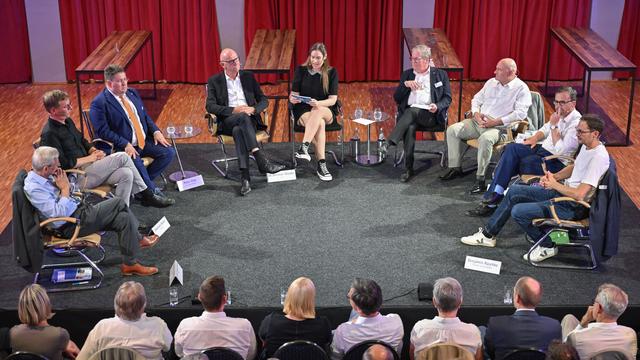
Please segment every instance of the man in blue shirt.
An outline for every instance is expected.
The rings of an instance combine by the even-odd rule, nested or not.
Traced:
[[[74,217],[80,219],[82,224],[79,236],[85,236],[89,234],[104,230],[117,232],[118,242],[123,258],[121,269],[122,275],[138,275],[142,276],[153,275],[159,271],[156,267],[143,265],[138,262],[137,257],[140,249],[154,246],[158,240],[158,235],[144,236],[137,231],[139,223],[129,208],[121,198],[111,198],[94,205],[82,203],[71,195],[70,186],[67,176],[60,166],[58,149],[46,146],[42,146],[34,151],[32,158],[32,169],[25,179],[24,192],[31,203],[37,210],[41,221],[54,217]],[[76,225],[61,221],[53,223],[53,228],[68,237],[72,236]]]

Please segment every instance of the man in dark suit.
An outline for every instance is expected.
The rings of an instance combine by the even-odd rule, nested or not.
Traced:
[[[259,114],[268,106],[268,101],[251,72],[245,71],[240,71],[240,63],[237,53],[232,49],[223,49],[220,55],[220,64],[224,71],[209,78],[208,83],[208,95],[206,101],[206,110],[219,118],[223,134],[233,136],[242,180],[240,194],[244,196],[251,191],[248,166],[249,162],[249,154],[253,155],[261,173],[274,173],[284,169],[283,165],[271,163],[264,151],[260,149],[256,136],[256,129],[266,129]]]
[[[131,157],[137,169],[148,188],[161,198],[166,205],[170,205],[176,202],[164,196],[156,186],[153,180],[169,165],[175,156],[175,151],[151,118],[147,113],[140,97],[136,90],[128,88],[128,81],[124,69],[117,65],[112,64],[105,67],[104,74],[106,88],[92,101],[90,109],[90,116],[96,136],[113,143],[114,151],[123,151]],[[154,160],[146,169],[142,161],[142,157],[150,157]]]
[[[404,143],[405,163],[405,171],[401,176],[400,180],[405,183],[414,175],[413,169],[416,129],[418,125],[425,127],[432,128],[445,123],[448,109],[451,102],[451,93],[448,75],[444,70],[437,69],[430,65],[431,59],[431,49],[425,45],[417,45],[412,49],[411,54],[412,69],[407,70],[402,73],[400,82],[394,94],[394,99],[398,105],[398,117],[397,124],[387,140],[382,146],[381,153],[386,153],[388,145],[397,145],[402,139]]]
[[[538,315],[535,309],[542,297],[542,285],[533,278],[525,276],[521,278],[515,283],[513,300],[516,311],[513,315],[491,317],[487,326],[484,341],[485,350],[491,359],[501,359],[511,351],[520,348],[533,348],[546,351],[551,341],[555,339],[561,339],[562,335],[560,323],[556,320],[548,317]]]

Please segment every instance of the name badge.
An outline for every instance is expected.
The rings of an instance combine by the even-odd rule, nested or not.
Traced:
[[[443,86],[442,82],[440,81],[436,83],[435,82],[434,87],[435,87],[437,88]]]

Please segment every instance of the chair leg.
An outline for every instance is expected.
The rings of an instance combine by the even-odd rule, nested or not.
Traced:
[[[234,161],[238,159],[237,157],[229,157],[226,151],[225,143],[221,142],[220,143],[221,147],[224,158],[220,159],[212,160],[211,163],[212,165],[223,177],[228,178],[228,173],[229,163],[230,161]],[[224,170],[219,167],[218,163],[224,163]]]
[[[104,276],[104,274],[94,261],[93,261],[83,253],[81,249],[70,249],[68,250],[76,256],[81,257],[84,261],[69,263],[51,265],[51,264],[43,266],[41,269],[47,268],[76,266],[85,265],[89,265],[95,272],[92,278],[93,281],[94,276],[98,279],[97,283],[93,284],[89,281],[85,284],[76,285],[60,288],[46,288],[45,286],[46,291],[51,293],[82,290],[95,289],[100,287]],[[105,249],[100,245],[96,246],[102,253],[99,261],[103,260],[105,256]],[[34,279],[33,283],[37,283],[41,272],[39,272],[34,275]]]
[[[580,243],[570,242],[561,246],[577,247],[581,247],[585,248],[588,252],[590,257],[591,265],[587,266],[568,265],[562,264],[555,264],[551,265],[548,263],[541,262],[537,263],[531,261],[530,255],[534,248],[540,245],[545,238],[555,230],[555,228],[552,228],[546,233],[531,247],[527,253],[527,259],[530,264],[536,267],[547,268],[575,269],[586,270],[592,270],[598,267],[598,264],[594,254],[593,249],[589,243],[584,244]]]

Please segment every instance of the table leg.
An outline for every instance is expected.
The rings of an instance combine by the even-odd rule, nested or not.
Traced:
[[[554,36],[550,36],[547,49],[546,73],[545,80],[545,84],[543,96],[547,96],[548,92],[548,84],[550,68],[550,60],[551,44],[553,37]]]
[[[627,124],[626,142],[626,146],[630,146],[630,134],[631,126],[632,112],[634,95],[635,87],[635,69],[631,77],[631,84],[630,97],[629,108]]]
[[[79,119],[80,123],[80,131],[83,137],[84,137],[84,123],[82,117],[82,103],[81,99],[80,82],[80,75],[77,71],[76,74],[76,86],[78,102]]]
[[[460,71],[459,88],[459,92],[458,111],[458,122],[460,122],[462,113],[461,112],[462,99],[463,81],[463,70]]]
[[[585,106],[585,113],[589,112],[590,95],[591,75],[591,70],[589,69],[588,68],[587,73],[586,87]],[[584,92],[584,82],[583,84],[583,94]]]
[[[176,144],[175,140],[173,136],[170,137],[173,146],[176,152],[176,157],[178,161],[179,165],[180,171],[170,174],[169,177],[170,180],[175,182],[189,178],[199,175],[197,172],[193,171],[185,171],[181,162],[180,156]]]
[[[151,48],[152,69],[153,89],[153,99],[157,99],[157,84],[155,66],[154,46],[153,45],[153,33],[150,34],[151,39],[150,37],[151,44],[150,42]]]
[[[371,124],[367,125],[368,130],[367,143],[367,157],[370,158],[370,143],[370,125]]]

